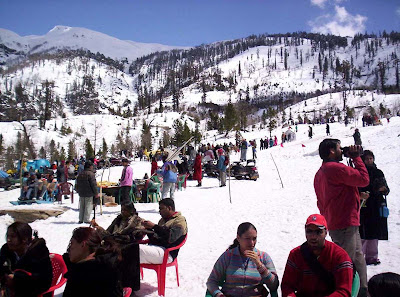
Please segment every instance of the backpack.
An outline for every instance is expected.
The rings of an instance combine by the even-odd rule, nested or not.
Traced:
[[[227,166],[229,165],[229,156],[225,156],[224,165]]]

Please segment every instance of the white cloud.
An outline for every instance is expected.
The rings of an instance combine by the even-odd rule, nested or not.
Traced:
[[[311,4],[317,6],[321,8],[324,8],[325,3],[329,0],[311,0]]]
[[[324,34],[330,34],[344,36],[353,36],[357,33],[364,32],[365,30],[365,22],[367,21],[367,17],[358,14],[352,15],[347,11],[345,7],[335,5],[335,15],[327,14],[319,17],[315,20],[309,22],[312,32],[316,32]]]
[[[396,10],[397,15],[400,16],[400,8],[399,6]]]

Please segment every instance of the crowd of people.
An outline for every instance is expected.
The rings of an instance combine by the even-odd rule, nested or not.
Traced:
[[[377,274],[367,282],[367,265],[379,265],[378,240],[388,240],[388,212],[386,198],[390,191],[383,172],[377,168],[373,151],[362,150],[360,133],[357,128],[353,134],[355,145],[343,148],[339,139],[326,138],[320,143],[318,151],[323,163],[313,178],[319,213],[308,216],[304,226],[305,242],[290,251],[282,278],[281,287],[283,297],[308,296],[352,296],[354,280],[359,278],[359,297],[374,296],[400,296],[400,275],[393,273]],[[127,158],[122,160],[123,169],[119,182],[121,190],[120,195],[121,212],[106,229],[98,225],[95,219],[90,220],[90,213],[99,196],[94,173],[94,164],[90,161],[84,162],[83,170],[77,175],[75,188],[80,197],[79,223],[89,223],[90,227],[81,227],[74,230],[63,258],[68,268],[67,281],[63,296],[122,296],[122,288],[129,287],[136,291],[140,289],[140,264],[162,264],[165,249],[178,246],[186,239],[188,229],[185,217],[175,209],[174,193],[180,166],[168,160],[166,155],[162,155],[163,165],[158,169],[156,155],[151,159],[151,172],[163,177],[162,199],[158,202],[161,218],[157,224],[140,218],[129,195],[133,180],[133,173]],[[235,240],[217,260],[206,282],[208,296],[267,296],[268,292],[276,292],[279,286],[279,278],[272,259],[266,252],[256,249],[257,229],[251,222],[244,222],[238,226]],[[44,239],[38,237],[27,223],[15,222],[7,228],[7,242],[0,251],[1,287],[1,296],[36,296],[49,288],[52,278],[50,256]],[[189,154],[194,170],[193,179],[197,181],[197,186],[202,186],[202,162],[205,157],[217,161],[221,187],[226,186],[226,170],[229,150],[240,148],[240,160],[246,160],[248,147],[252,148],[253,158],[256,158],[256,141],[248,142],[243,138],[238,147],[231,145],[215,146],[203,145],[197,153],[193,148]],[[28,172],[22,191],[25,197],[38,197],[37,175]],[[178,255],[179,249],[169,253],[168,263],[172,262]],[[62,167],[57,182],[67,181],[65,171]],[[350,159],[349,165],[341,163],[344,156]],[[140,242],[146,234],[150,241],[145,244]],[[265,143],[261,140],[259,145],[265,149]],[[328,233],[333,241],[325,240]],[[327,135],[331,133],[327,123]]]
[[[68,271],[64,276],[67,280],[63,296],[73,296],[122,297],[123,287],[129,287],[134,291],[140,290],[140,263],[162,264],[165,249],[178,246],[185,240],[188,230],[185,217],[175,210],[175,202],[167,197],[159,202],[159,211],[161,218],[158,223],[150,222],[139,217],[133,204],[126,204],[121,207],[121,212],[107,229],[101,228],[93,218],[89,227],[79,227],[74,230],[63,258]],[[8,227],[6,236],[7,241],[0,250],[0,276],[1,286],[0,296],[9,297],[35,297],[49,289],[53,279],[50,254],[44,239],[39,237],[27,223],[15,222]],[[180,249],[175,249],[169,253],[168,262],[172,262],[178,255]],[[145,234],[149,237],[149,243],[140,243]]]

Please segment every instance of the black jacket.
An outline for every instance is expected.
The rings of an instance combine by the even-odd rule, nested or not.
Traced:
[[[93,260],[90,260],[78,263],[74,263],[70,262],[68,254],[64,254],[63,257],[68,269],[68,271],[65,276],[67,281],[63,295],[63,297],[86,297],[90,296],[103,297],[122,297],[122,287],[119,281],[119,276],[117,268],[118,266],[117,255],[111,253],[98,256]]]
[[[15,253],[9,250],[8,245],[4,244],[0,252],[0,257],[1,269],[5,269],[3,265],[6,261],[10,265],[11,270],[22,269],[32,274],[30,275],[24,272],[18,271],[14,273],[14,279],[15,297],[37,297],[37,295],[49,289],[52,281],[52,267],[49,255],[49,251],[47,247],[44,239],[39,238],[33,240],[26,253],[22,257],[18,259]]]
[[[93,173],[90,169],[86,169],[78,175],[76,179],[75,189],[79,196],[84,197],[93,197],[97,195],[98,193],[97,189],[97,185],[94,172]]]
[[[360,216],[360,235],[362,239],[371,239],[388,240],[388,233],[387,218],[381,217],[380,214],[380,210],[382,206],[386,206],[386,200],[384,196],[388,194],[389,190],[383,172],[377,168],[375,164],[371,166],[366,166],[369,174],[370,182],[368,186],[364,188],[360,188],[359,191],[362,192],[369,191],[371,196],[366,200],[365,207],[361,207]],[[387,192],[380,192],[379,190],[383,186],[387,187]]]

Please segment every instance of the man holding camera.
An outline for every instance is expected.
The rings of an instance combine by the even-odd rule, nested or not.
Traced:
[[[324,139],[319,146],[319,154],[323,162],[314,179],[314,186],[317,197],[317,205],[322,215],[326,218],[330,235],[333,241],[345,250],[349,255],[353,262],[360,277],[360,297],[367,296],[367,285],[366,264],[363,256],[361,240],[359,232],[360,218],[360,199],[358,187],[366,187],[369,183],[369,177],[368,172],[363,162],[360,157],[361,147],[357,145],[346,148],[341,148],[339,139]],[[341,163],[343,154],[347,157],[351,158],[355,168]]]

